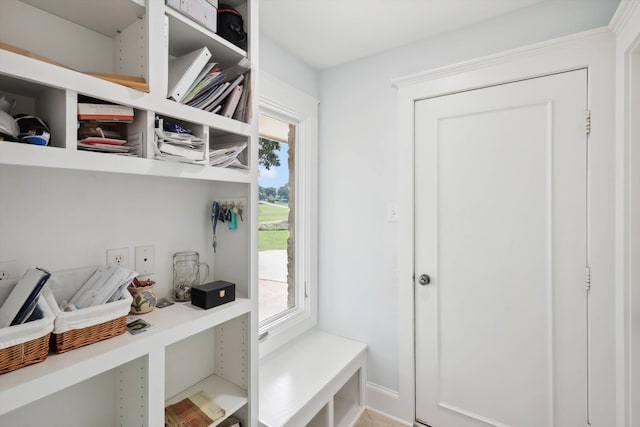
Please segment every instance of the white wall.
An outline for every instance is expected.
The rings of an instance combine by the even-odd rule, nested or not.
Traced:
[[[320,74],[319,211],[319,324],[322,329],[366,342],[369,346],[369,381],[379,389],[397,390],[399,382],[398,351],[398,283],[396,283],[398,246],[396,238],[398,224],[387,222],[387,205],[395,201],[398,187],[396,158],[394,148],[397,131],[396,108],[396,93],[389,82],[394,78],[467,60],[537,42],[605,25],[613,14],[618,2],[614,0],[591,0],[587,1],[547,1],[462,30],[446,34],[328,70]]]
[[[246,198],[247,190],[245,185],[216,183],[204,181],[143,176],[2,165],[0,171],[0,261],[17,260],[21,272],[28,268],[37,266],[53,271],[106,263],[106,249],[130,247],[130,268],[134,269],[134,247],[144,245],[155,245],[155,272],[151,276],[157,283],[158,296],[169,296],[172,285],[172,257],[175,252],[187,250],[199,251],[201,259],[214,268],[210,277],[236,282],[239,296],[247,296],[247,268],[237,268],[244,276],[233,275],[235,263],[248,264],[245,247],[248,239],[248,228],[241,221],[236,232],[219,225],[217,234],[218,246],[215,266],[213,260],[210,212],[212,201],[220,197],[233,198],[239,196]]]
[[[275,43],[261,31],[260,36],[260,70],[265,71],[301,91],[319,100],[320,93],[319,90],[319,76],[318,71],[291,54]]]

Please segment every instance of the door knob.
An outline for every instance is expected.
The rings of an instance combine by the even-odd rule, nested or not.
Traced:
[[[423,274],[419,276],[419,284],[424,286],[430,284],[431,280],[429,275],[425,274]]]

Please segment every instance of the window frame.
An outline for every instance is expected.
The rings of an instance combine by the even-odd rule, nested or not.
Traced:
[[[295,268],[296,306],[259,323],[259,356],[263,357],[299,335],[316,326],[318,317],[317,266],[318,243],[317,234],[317,204],[318,100],[262,71],[260,75],[259,103],[259,113],[296,125],[295,150],[295,183],[296,193],[294,197],[295,221]]]

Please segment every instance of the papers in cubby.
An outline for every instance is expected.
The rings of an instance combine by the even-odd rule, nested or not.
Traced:
[[[168,160],[199,164],[205,164],[205,148],[206,140],[202,138],[190,134],[171,132],[155,128],[154,149],[155,158],[161,160]]]
[[[137,157],[141,154],[142,138],[142,134],[135,134],[130,136],[127,140],[114,138],[88,137],[78,141],[78,149],[80,150],[115,154],[133,157]]]
[[[231,167],[243,169],[248,169],[247,165],[241,161],[240,156],[245,150],[247,147],[247,142],[242,143],[232,143],[216,145],[215,147],[210,147],[209,156],[209,165],[219,167]]]

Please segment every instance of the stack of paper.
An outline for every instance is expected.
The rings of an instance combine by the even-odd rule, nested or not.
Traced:
[[[80,150],[116,154],[124,156],[137,157],[140,155],[142,142],[141,134],[136,134],[130,136],[127,140],[114,138],[94,137],[87,137],[78,141],[78,149]]]
[[[209,155],[209,165],[219,167],[232,167],[244,169],[249,169],[245,162],[244,164],[239,157],[247,147],[247,142],[242,143],[232,143],[217,145],[216,148],[210,148]]]
[[[199,164],[206,164],[205,159],[205,148],[206,140],[195,136],[191,134],[179,133],[166,131],[160,128],[155,128],[155,143],[154,149],[155,153],[155,158],[161,160],[168,160]]]
[[[106,103],[89,102],[91,98],[79,97],[83,102],[78,102],[78,150],[116,154],[135,157],[141,155],[142,141],[141,133],[127,137],[127,123],[131,123],[134,118],[134,108],[126,106]]]
[[[247,77],[250,66],[250,62],[247,58],[243,58],[235,65],[222,70],[213,62],[208,63],[201,68],[198,64],[199,75],[191,82],[190,87],[175,91],[170,91],[170,98],[193,107],[219,114],[229,118],[234,117],[234,113],[245,108],[247,96],[244,96],[246,84],[241,84]]]
[[[130,270],[113,265],[100,266],[72,297],[69,303],[78,308],[83,308],[100,305],[120,299],[128,286],[137,274],[135,271]]]

